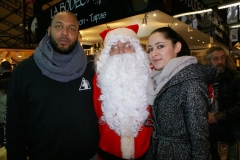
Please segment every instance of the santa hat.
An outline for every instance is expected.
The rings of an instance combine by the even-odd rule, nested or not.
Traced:
[[[100,33],[100,35],[102,38],[105,44],[110,40],[116,39],[117,37],[119,38],[123,37],[128,38],[126,37],[131,38],[139,40],[139,39],[137,35],[138,29],[139,29],[139,25],[137,24],[133,24],[135,25],[126,26],[128,27],[123,27],[112,29],[104,30],[104,31]]]

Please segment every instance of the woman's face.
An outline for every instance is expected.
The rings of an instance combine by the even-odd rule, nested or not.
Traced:
[[[149,58],[152,64],[156,70],[160,70],[163,69],[170,60],[176,57],[181,48],[179,50],[179,45],[181,46],[181,44],[182,43],[178,42],[174,45],[172,44],[171,40],[165,38],[163,34],[158,32],[156,32],[149,37],[148,42],[148,50]]]

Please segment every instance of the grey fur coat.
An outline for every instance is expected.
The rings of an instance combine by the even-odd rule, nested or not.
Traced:
[[[208,92],[208,85],[213,80],[216,70],[210,66],[205,66],[198,64],[192,64],[182,69],[169,80],[158,93],[155,99],[154,104],[152,107],[154,131],[152,136],[151,145],[146,158],[148,160],[203,160],[208,159],[209,144],[208,141],[208,135],[207,108],[210,103]]]

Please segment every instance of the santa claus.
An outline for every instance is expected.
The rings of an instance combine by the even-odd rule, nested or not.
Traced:
[[[147,55],[141,46],[137,33],[139,26],[137,25],[133,25],[126,27],[106,30],[99,34],[104,39],[104,47],[95,59],[96,67],[96,75],[94,80],[96,85],[94,89],[94,102],[96,113],[98,118],[100,135],[99,148],[98,154],[100,159],[108,160],[125,159],[143,159],[148,149],[150,142],[150,138],[153,128],[144,126],[144,121],[150,116],[149,107],[147,101],[147,83],[150,71],[149,62]]]

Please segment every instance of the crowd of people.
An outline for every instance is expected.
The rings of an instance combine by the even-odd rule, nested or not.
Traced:
[[[240,135],[240,73],[236,71],[236,66],[229,54],[222,46],[216,46],[207,50],[204,56],[205,64],[200,64],[195,57],[191,56],[191,52],[185,40],[170,27],[157,28],[149,35],[147,51],[142,48],[138,35],[139,25],[124,26],[117,28],[104,30],[100,34],[104,43],[104,47],[94,58],[86,56],[83,49],[78,40],[79,32],[79,25],[76,16],[68,10],[57,14],[53,17],[46,36],[42,40],[32,56],[19,63],[13,70],[8,87],[6,104],[4,144],[7,150],[7,160],[26,160],[27,156],[31,160],[130,160],[221,160],[215,144],[220,140],[236,140]]]

